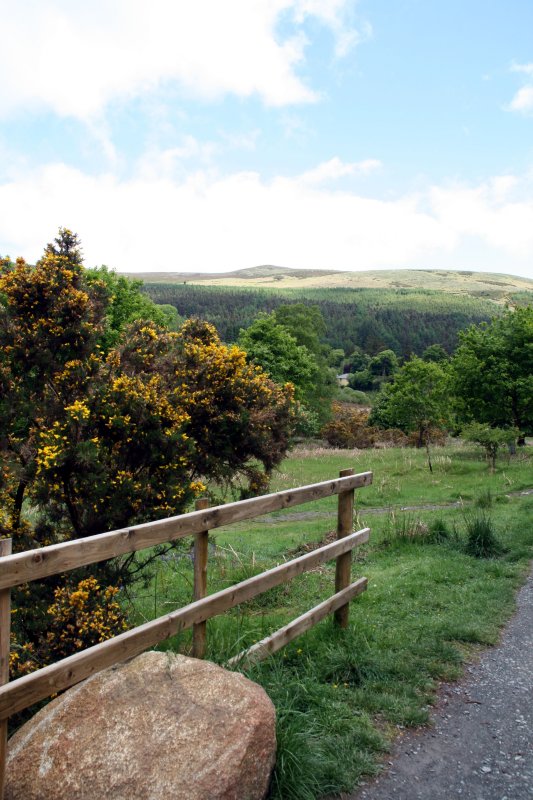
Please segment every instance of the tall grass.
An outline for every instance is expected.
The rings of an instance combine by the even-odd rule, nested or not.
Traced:
[[[372,530],[370,545],[354,553],[353,577],[368,576],[368,591],[351,604],[349,629],[338,631],[329,618],[268,660],[247,670],[246,674],[265,688],[277,708],[278,754],[271,798],[287,800],[314,800],[326,794],[351,790],[361,777],[375,772],[397,729],[426,723],[438,681],[457,679],[472,648],[496,643],[500,627],[512,612],[516,588],[523,579],[533,552],[532,498],[512,494],[531,485],[531,454],[528,449],[492,476],[473,449],[452,447],[438,451],[433,477],[423,464],[424,454],[413,450],[355,451],[328,451],[298,448],[275,475],[274,490],[332,478],[344,467],[374,471],[374,485],[357,492],[357,526],[369,525]],[[212,534],[208,591],[214,591],[282,561],[324,539],[335,527],[336,501],[330,498],[261,519],[233,525]],[[334,564],[326,565],[208,622],[208,658],[220,664],[333,593]],[[151,586],[139,593],[131,609],[133,621],[141,621],[191,601],[193,563],[186,552],[180,558],[158,563]],[[162,645],[190,653],[189,632]],[[494,533],[502,547],[494,549]],[[489,491],[492,505],[485,508]]]
[[[492,518],[485,512],[478,513],[467,515],[466,522],[467,540],[465,546],[465,550],[468,554],[478,558],[489,558],[501,555],[505,549],[502,543],[496,535],[494,524]]]

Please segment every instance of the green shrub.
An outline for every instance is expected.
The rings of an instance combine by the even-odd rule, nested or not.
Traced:
[[[474,442],[484,448],[489,467],[495,471],[497,453],[502,446],[512,447],[520,435],[520,431],[515,427],[505,428],[492,427],[488,424],[482,423],[472,423],[463,428],[462,435],[465,440]]]
[[[448,526],[445,521],[440,518],[437,518],[430,523],[428,533],[428,540],[435,543],[446,541],[450,539],[450,531]]]
[[[475,504],[480,508],[487,509],[492,507],[493,501],[492,494],[490,488],[488,488],[479,495],[476,499]]]
[[[467,540],[465,546],[466,553],[477,558],[489,558],[501,555],[504,551],[504,547],[495,534],[494,526],[491,518],[485,513],[481,512],[473,515],[466,518],[466,524]]]
[[[398,515],[395,511],[391,511],[388,516],[384,529],[385,538],[384,543],[405,542],[419,542],[428,541],[429,532],[429,528],[427,524],[419,519],[403,512]]]
[[[368,396],[365,392],[353,389],[349,387],[344,387],[337,390],[337,398],[340,402],[370,406],[370,400]]]

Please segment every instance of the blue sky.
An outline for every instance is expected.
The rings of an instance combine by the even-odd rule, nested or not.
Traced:
[[[186,0],[49,0],[27,0],[20,4],[0,0],[4,52],[0,67],[0,253],[34,260],[61,225],[79,233],[88,265],[105,263],[119,270],[222,271],[263,264],[352,270],[414,267],[483,270],[533,277],[533,3],[529,0],[446,0]]]

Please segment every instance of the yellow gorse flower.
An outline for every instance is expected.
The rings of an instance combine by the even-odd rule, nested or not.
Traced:
[[[65,411],[74,419],[81,421],[88,419],[90,415],[90,411],[85,402],[77,400],[70,405],[65,407]]]

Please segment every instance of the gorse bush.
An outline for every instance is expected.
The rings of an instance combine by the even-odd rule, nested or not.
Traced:
[[[376,445],[383,446],[403,446],[407,444],[408,438],[402,431],[396,428],[389,428],[381,429],[369,424],[370,412],[367,408],[358,407],[355,403],[348,403],[335,401],[332,405],[332,419],[321,429],[321,435],[332,447],[347,448],[359,448],[363,449],[370,448]]]
[[[0,258],[0,517],[0,536],[12,537],[14,553],[183,513],[209,485],[237,484],[244,495],[264,492],[272,472],[286,453],[297,415],[292,384],[277,385],[261,368],[251,363],[241,347],[223,345],[214,326],[199,320],[188,320],[176,331],[164,327],[165,315],[140,293],[139,286],[100,270],[85,271],[76,235],[64,229],[35,265]],[[124,628],[115,599],[116,587],[125,587],[142,576],[148,565],[176,544],[159,545],[142,555],[136,553],[82,570],[63,589],[58,575],[14,592],[15,671],[28,671],[31,664],[40,666],[111,635]]]
[[[239,474],[255,491],[285,454],[295,419],[292,385],[277,386],[259,367],[250,364],[243,349],[223,346],[213,325],[190,319],[176,332],[170,332],[153,320],[126,321],[115,344],[107,350],[108,309],[115,301],[105,280],[87,279],[73,234],[65,230],[34,267],[19,259],[15,265],[4,259],[0,264],[0,415],[3,467],[1,477],[3,533],[17,537],[24,524],[22,509],[25,498],[31,501],[37,525],[48,525],[49,534],[61,539],[84,536],[183,511],[204,487],[205,479],[222,483]]]
[[[368,422],[369,414],[368,410],[358,408],[353,404],[334,402],[332,406],[333,419],[322,428],[321,435],[332,447],[354,448],[352,447],[365,448],[373,446],[375,439],[375,428],[369,427]]]
[[[11,636],[10,671],[11,679],[15,679],[49,663],[52,663],[77,651],[99,643],[126,630],[127,624],[125,615],[117,599],[119,588],[110,586],[101,587],[94,576],[77,581],[67,580],[65,585],[57,587],[53,594],[53,601],[46,610],[42,609],[39,615],[39,626],[33,641],[19,641],[18,631],[25,625],[17,624],[20,618],[32,612],[22,603],[13,607],[14,629]],[[28,585],[20,587],[19,602],[24,596],[31,597]]]
[[[54,593],[54,603],[49,607],[47,612],[51,619],[51,624],[45,636],[50,655],[50,661],[55,661],[70,655],[73,646],[77,651],[100,643],[122,632],[127,629],[127,621],[117,598],[119,588],[111,586],[101,587],[94,576],[80,580],[77,584],[58,587]]]
[[[429,444],[440,446],[446,445],[447,433],[445,429],[430,426],[421,434],[418,432],[412,432],[408,435],[406,443],[408,446],[417,447],[425,446]]]

